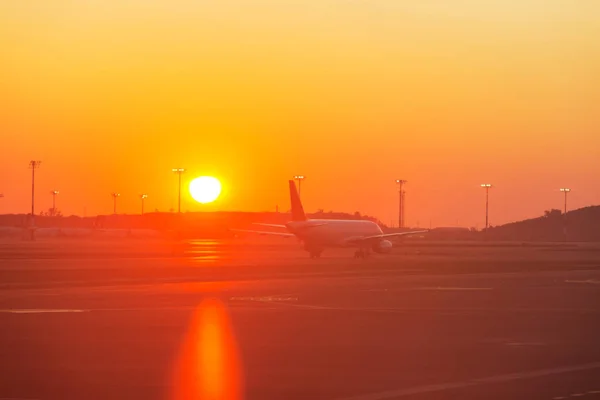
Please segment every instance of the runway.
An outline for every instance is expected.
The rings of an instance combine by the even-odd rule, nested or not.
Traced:
[[[377,255],[367,260],[352,259],[350,250],[327,251],[321,260],[309,260],[294,242],[266,241],[259,243],[198,241],[182,243],[74,245],[69,242],[0,245],[0,399],[169,399],[179,351],[203,298],[217,298],[225,306],[239,351],[244,378],[244,399],[292,399],[367,400],[400,399],[600,399],[600,252],[589,246],[407,246],[388,256]]]

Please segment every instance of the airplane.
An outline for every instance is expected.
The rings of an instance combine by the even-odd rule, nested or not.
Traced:
[[[258,225],[270,227],[285,228],[289,232],[279,232],[239,229],[230,229],[234,231],[286,237],[295,237],[304,243],[304,249],[309,252],[311,258],[319,258],[326,247],[358,247],[354,254],[354,258],[365,258],[369,256],[371,250],[376,253],[383,254],[390,253],[393,246],[391,239],[399,237],[425,233],[429,231],[427,230],[385,234],[377,223],[366,220],[308,219],[305,214],[294,180],[289,180],[289,189],[290,193],[292,221],[283,225],[262,223],[254,223]]]

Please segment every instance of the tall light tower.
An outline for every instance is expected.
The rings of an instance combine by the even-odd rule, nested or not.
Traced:
[[[173,172],[178,174],[178,213],[181,213],[181,176],[184,171],[185,173],[185,169],[183,168],[173,168],[172,171]]]
[[[571,189],[567,188],[560,188],[560,191],[563,192],[564,192],[564,214],[566,217],[567,211],[567,196]]]
[[[400,179],[396,179],[396,183],[398,184],[399,188],[399,209],[398,224],[399,228],[403,228],[404,226],[404,196],[403,185],[408,182],[405,180]]]
[[[489,226],[489,190],[492,186],[491,184],[487,183],[485,184],[481,184],[481,187],[485,189],[486,191],[486,197],[485,226],[486,232]]]
[[[568,193],[572,190],[569,188],[560,188],[560,191],[564,193],[564,206],[563,227],[563,233],[565,242],[566,242],[568,238],[567,233],[567,201]]]
[[[32,227],[34,224],[35,212],[34,212],[35,190],[35,170],[40,167],[41,161],[37,161],[31,160],[29,164],[29,167],[32,171],[32,198],[31,207],[32,223]]]
[[[144,200],[149,196],[146,194],[142,194],[140,195],[141,203],[141,215],[145,214],[144,213]]]
[[[298,183],[298,190],[299,198],[301,195],[301,183],[305,178],[305,176],[301,175],[295,175],[294,178]]]
[[[401,208],[402,216],[402,222],[404,228],[406,225],[405,213],[406,201],[405,196],[406,198],[406,191],[402,191],[402,204]]]
[[[113,192],[111,194],[113,198],[113,214],[117,215],[117,199],[120,195],[120,193]]]
[[[56,197],[59,193],[59,191],[58,190],[54,190],[49,193],[51,193],[53,198],[52,213],[51,215],[53,216],[56,215]]]

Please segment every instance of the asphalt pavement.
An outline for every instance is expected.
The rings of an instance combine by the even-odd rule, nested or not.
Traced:
[[[242,398],[254,400],[512,399],[600,399],[600,252],[593,247],[461,245],[415,246],[410,244],[390,255],[378,255],[366,260],[354,260],[350,249],[325,252],[322,259],[312,260],[292,241],[240,242],[194,241],[184,243],[78,244],[63,242],[3,243],[0,247],[0,399],[180,399],[182,392],[201,398]],[[230,397],[218,396],[225,387]]]

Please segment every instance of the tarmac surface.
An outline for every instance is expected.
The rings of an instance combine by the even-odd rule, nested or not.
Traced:
[[[321,259],[311,260],[293,240],[191,241],[177,244],[157,241],[120,241],[96,243],[73,240],[0,243],[0,399],[173,399],[186,374],[218,374],[218,385],[243,388],[243,398],[253,400],[514,399],[600,399],[600,247],[589,245],[468,244],[463,243],[407,244],[388,255],[377,255],[365,260],[352,259],[352,249],[326,251]],[[192,332],[213,332],[211,346]],[[205,299],[217,299],[216,315],[207,311]]]

